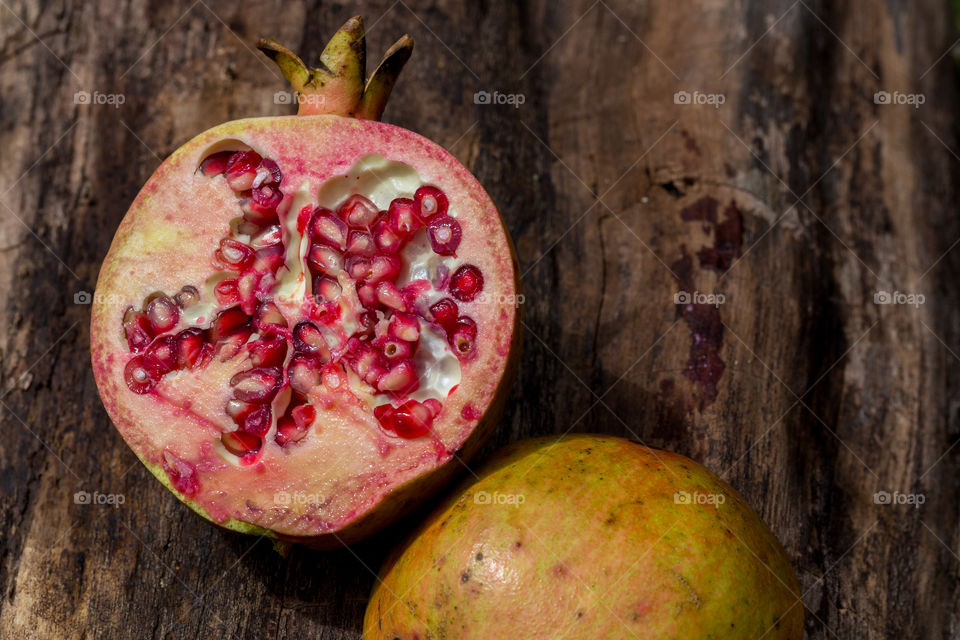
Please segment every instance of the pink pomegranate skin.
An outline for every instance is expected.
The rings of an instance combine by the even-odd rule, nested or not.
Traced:
[[[363,638],[371,640],[454,638],[461,640],[498,638],[591,640],[688,638],[800,640],[803,636],[803,611],[797,580],[780,544],[759,517],[732,488],[702,466],[682,456],[608,436],[578,435],[528,440],[506,447],[479,471],[479,480],[470,480],[433,513],[383,567],[366,611]],[[697,503],[697,496],[722,496],[722,504]]]
[[[100,273],[92,312],[91,345],[93,370],[105,408],[124,439],[150,471],[182,501],[206,519],[229,529],[324,548],[350,543],[383,527],[450,479],[460,465],[453,457],[469,458],[498,421],[515,371],[519,342],[519,309],[513,304],[493,304],[489,300],[517,300],[518,288],[516,256],[497,210],[480,184],[449,152],[415,133],[382,122],[332,115],[301,115],[238,120],[214,127],[185,144],[164,161],[142,189],[120,225]],[[247,464],[231,464],[218,451],[217,440],[232,427],[223,407],[230,397],[230,380],[241,368],[236,361],[218,361],[165,377],[147,393],[133,393],[123,371],[133,355],[121,322],[126,308],[139,306],[156,290],[171,296],[185,285],[201,286],[215,269],[211,259],[239,212],[237,197],[220,175],[211,178],[197,169],[213,149],[239,144],[277,162],[283,173],[283,202],[278,208],[281,224],[293,225],[298,212],[290,203],[316,205],[319,189],[333,181],[347,181],[346,173],[363,157],[373,154],[414,169],[422,182],[442,188],[463,230],[456,260],[474,265],[483,272],[486,302],[459,305],[477,324],[474,354],[459,361],[461,379],[445,399],[427,437],[401,438],[383,431],[367,398],[310,394],[318,415],[306,439],[281,447],[270,436]],[[298,301],[295,296],[277,303],[295,324]],[[208,327],[213,317],[196,319],[195,325]],[[286,255],[287,266],[298,260],[293,250]],[[296,241],[285,231],[285,247]],[[188,326],[182,316],[174,332]]]

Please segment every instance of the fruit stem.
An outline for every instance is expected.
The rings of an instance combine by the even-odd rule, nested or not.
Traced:
[[[379,120],[399,74],[412,52],[413,40],[406,34],[390,47],[365,84],[365,36],[362,17],[356,16],[347,21],[332,37],[320,56],[320,67],[310,68],[291,50],[268,38],[258,40],[257,47],[274,61],[297,94],[298,115],[334,114],[372,120]]]

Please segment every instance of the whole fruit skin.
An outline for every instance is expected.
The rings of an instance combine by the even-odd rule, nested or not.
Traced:
[[[521,312],[515,308],[461,304],[461,311],[477,321],[476,350],[460,362],[461,380],[443,400],[443,412],[434,419],[429,436],[400,437],[379,427],[369,404],[358,402],[325,405],[315,401],[317,418],[305,440],[283,445],[277,438],[281,409],[273,412],[273,425],[251,463],[228,464],[216,448],[231,417],[225,412],[235,373],[248,366],[206,355],[197,366],[181,366],[154,386],[135,392],[125,371],[136,355],[122,324],[126,308],[143,306],[157,290],[172,296],[186,284],[202,290],[204,304],[211,302],[205,283],[214,269],[210,262],[242,213],[236,195],[222,175],[204,175],[204,159],[239,142],[278,163],[283,172],[284,206],[278,208],[286,248],[307,234],[297,230],[299,209],[290,203],[316,205],[317,194],[327,185],[346,181],[347,173],[370,154],[414,168],[422,182],[442,187],[463,228],[457,262],[479,253],[475,263],[487,277],[486,293],[499,299],[517,300],[516,257],[497,210],[477,180],[449,152],[411,131],[376,121],[403,60],[388,54],[378,69],[393,73],[369,78],[361,98],[332,82],[299,86],[298,92],[324,89],[322,101],[301,101],[301,115],[244,119],[217,125],[178,148],[151,176],[122,221],[100,273],[91,318],[91,357],[99,392],[112,422],[141,461],[175,496],[206,519],[231,530],[324,548],[348,544],[375,532],[446,483],[461,464],[453,457],[470,457],[498,422],[516,367]],[[337,33],[328,49],[348,62],[362,57],[363,27],[355,17]],[[303,282],[295,295],[274,298],[285,313],[299,310]],[[361,64],[334,77],[335,82],[351,77],[350,87],[364,78]],[[209,337],[216,309],[191,325]],[[284,266],[304,263],[305,255],[287,250]],[[185,328],[184,309],[174,321],[171,333]],[[331,449],[324,443],[355,427]],[[290,316],[289,334],[299,317]],[[310,112],[323,105],[328,112]],[[397,45],[413,46],[403,38]]]
[[[773,640],[801,640],[803,633],[803,611],[797,579],[779,543],[758,516],[733,489],[707,469],[683,456],[652,449],[620,438],[592,435],[527,440],[507,447],[479,471],[479,479],[465,484],[421,525],[410,540],[389,559],[380,574],[364,619],[364,639],[566,639],[763,638]],[[722,504],[677,503],[677,492],[724,497]]]

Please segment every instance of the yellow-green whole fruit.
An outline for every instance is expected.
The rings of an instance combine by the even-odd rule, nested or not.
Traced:
[[[731,487],[706,468],[685,457],[609,436],[576,435],[523,441],[502,450],[428,518],[383,567],[365,614],[363,638],[371,640],[612,639],[730,639],[801,640],[803,633],[803,610],[797,580],[782,547],[761,519]]]

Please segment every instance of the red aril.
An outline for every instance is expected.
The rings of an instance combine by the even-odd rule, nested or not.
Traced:
[[[375,531],[447,481],[460,464],[452,458],[469,459],[499,419],[514,368],[519,337],[517,308],[477,302],[480,291],[497,299],[516,299],[517,275],[510,243],[496,208],[472,175],[452,155],[416,134],[378,121],[396,76],[412,49],[406,36],[391,48],[370,79],[364,79],[362,22],[353,18],[334,36],[313,70],[272,40],[259,43],[262,50],[277,61],[301,97],[299,115],[255,118],[222,124],[189,141],[154,173],[124,218],[101,271],[93,310],[91,346],[95,376],[107,411],[122,435],[152,472],[181,499],[209,519],[231,529],[319,546],[350,542]],[[317,498],[306,503],[283,501],[276,496],[291,487]]]
[[[347,224],[343,221],[335,217],[329,210],[323,209],[318,209],[314,216],[310,226],[311,236],[316,240],[336,248],[342,251],[346,248],[348,229]]]
[[[448,208],[448,201],[446,195],[437,187],[430,185],[424,185],[417,189],[414,196],[414,200],[417,205],[421,219],[426,221],[437,215],[441,216],[445,216]]]
[[[188,328],[176,335],[177,353],[177,368],[186,369],[196,366],[202,359],[206,350],[209,345],[205,343],[203,331],[197,328]]]
[[[379,209],[367,198],[360,194],[353,194],[346,199],[338,209],[338,215],[343,220],[353,229],[370,229],[378,217]]]
[[[242,151],[231,156],[227,162],[224,175],[230,188],[236,191],[243,191],[251,189],[256,178],[257,168],[260,164],[261,158],[256,152],[250,151]]]
[[[399,236],[403,238],[409,238],[422,224],[419,209],[414,201],[408,198],[396,198],[390,203],[388,211],[388,221],[390,229]]]
[[[430,219],[428,226],[428,234],[431,246],[434,252],[440,255],[449,256],[454,255],[460,243],[462,234],[461,228],[458,222],[453,218],[443,215],[437,215]]]
[[[456,323],[459,313],[459,309],[456,303],[450,298],[442,298],[429,307],[433,320],[439,324],[450,335]]]
[[[471,301],[482,291],[484,283],[483,277],[478,268],[473,265],[463,265],[454,272],[450,281],[449,290],[453,297],[462,302],[467,302]]]

